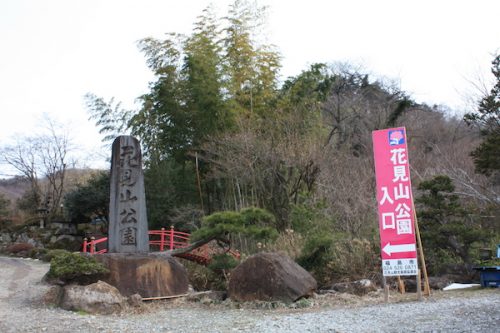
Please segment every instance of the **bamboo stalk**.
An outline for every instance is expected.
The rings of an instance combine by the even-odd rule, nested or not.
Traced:
[[[197,179],[197,183],[199,194],[200,200],[201,210],[204,211],[203,197],[202,195],[201,182],[199,170],[198,158],[197,151],[195,154],[196,173]]]

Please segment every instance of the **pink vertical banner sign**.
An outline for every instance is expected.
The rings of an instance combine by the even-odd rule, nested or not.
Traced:
[[[404,127],[372,131],[377,189],[377,198],[379,218],[379,227],[381,243],[381,251],[383,276],[416,275],[418,270],[413,205],[408,155],[406,131]]]

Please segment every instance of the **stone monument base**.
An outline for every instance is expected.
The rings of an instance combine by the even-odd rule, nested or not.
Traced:
[[[144,298],[153,297],[173,296],[187,293],[188,289],[188,277],[186,269],[174,258],[170,256],[149,254],[106,253],[93,256],[97,261],[102,263],[110,270],[110,274],[103,280],[116,287],[122,295],[127,296],[138,294]]]

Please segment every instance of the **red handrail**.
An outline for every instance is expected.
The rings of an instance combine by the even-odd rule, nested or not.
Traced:
[[[154,237],[150,237],[149,245],[159,246],[159,251],[164,251],[166,246],[170,250],[181,248],[189,246],[190,242],[190,234],[185,232],[175,231],[172,225],[169,230],[165,230],[165,228],[161,228],[161,230],[151,230],[147,233],[151,236],[159,236],[159,239],[155,239]]]
[[[159,230],[151,230],[147,232],[150,237],[149,242],[150,246],[158,246],[160,251],[164,251],[166,249],[171,250],[186,247],[190,245],[190,234],[185,232],[175,231],[173,225],[167,231],[164,227]],[[188,259],[193,260],[203,264],[208,264],[211,259],[211,255],[213,252],[208,244],[202,246],[193,250],[184,256]],[[84,238],[83,247],[83,253],[100,254],[108,252],[106,248],[96,251],[96,245],[102,243],[107,242],[108,238],[104,237],[96,240],[95,237],[91,237],[89,242],[88,238]],[[240,260],[240,253],[237,251],[228,250],[227,252],[237,259]]]
[[[85,253],[96,254],[102,254],[107,252],[107,248],[106,248],[96,251],[96,245],[102,243],[107,242],[108,238],[107,237],[103,237],[99,239],[96,240],[92,235],[89,242],[87,238],[84,238],[83,247],[83,251],[81,251]]]

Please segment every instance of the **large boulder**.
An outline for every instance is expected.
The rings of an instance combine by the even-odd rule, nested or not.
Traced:
[[[63,309],[75,311],[84,311],[93,314],[109,314],[119,312],[125,307],[126,301],[124,297],[120,293],[118,289],[102,281],[97,282],[86,286],[74,285],[69,285],[64,287],[64,291],[61,306]]]
[[[42,297],[42,300],[43,304],[51,306],[60,306],[62,302],[64,294],[64,289],[62,286],[58,285],[54,285],[49,288]]]
[[[144,298],[153,297],[172,296],[187,293],[189,285],[187,271],[176,259],[170,256],[147,254],[136,254],[112,253],[110,254],[95,255],[97,261],[103,263],[110,271],[109,275],[104,278],[104,281],[114,286],[125,296],[130,296],[134,294],[138,294]]]
[[[256,300],[269,301],[293,302],[303,297],[311,296],[317,287],[317,282],[308,272],[288,257],[277,253],[260,253],[251,257],[235,268],[230,277],[228,294],[231,299],[237,301],[252,301]]]

